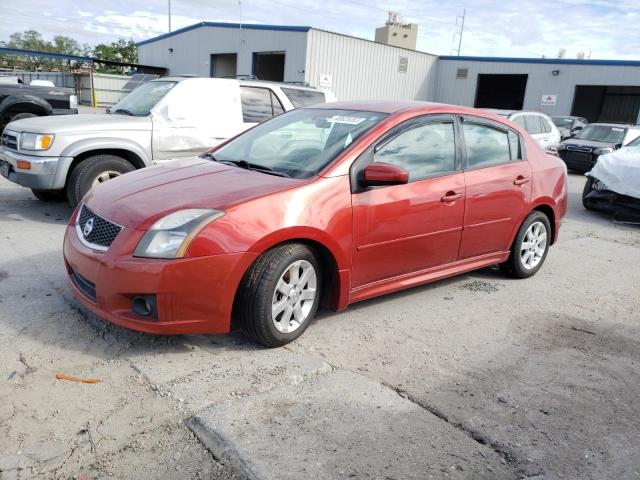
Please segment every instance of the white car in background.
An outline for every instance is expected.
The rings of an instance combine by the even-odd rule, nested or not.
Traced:
[[[508,110],[486,109],[491,112],[505,117],[517,124],[527,131],[543,149],[549,149],[559,144],[562,138],[561,133],[550,117],[543,113],[532,111],[516,111]]]
[[[67,198],[74,207],[92,187],[130,171],[181,157],[197,155],[271,117],[296,108],[336,100],[331,92],[294,84],[218,78],[166,77],[141,84],[104,114],[67,115],[29,118],[9,123],[2,134],[0,142],[0,173],[11,181],[31,189],[38,200],[51,201]]]

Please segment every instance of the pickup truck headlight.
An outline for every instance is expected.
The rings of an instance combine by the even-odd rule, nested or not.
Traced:
[[[39,151],[48,150],[54,142],[55,136],[52,134],[46,134],[26,133],[20,133],[20,149],[23,150]]]
[[[593,150],[594,154],[598,155],[602,155],[610,153],[614,151],[614,149],[610,147],[600,147],[602,148],[597,148]]]
[[[134,252],[135,257],[172,259],[184,257],[191,242],[206,225],[224,215],[223,211],[208,209],[184,209],[172,213],[157,221],[145,234],[137,246]]]

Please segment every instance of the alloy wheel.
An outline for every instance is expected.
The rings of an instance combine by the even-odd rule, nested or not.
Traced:
[[[534,269],[541,262],[547,248],[547,238],[548,240],[547,230],[544,224],[540,221],[536,221],[530,225],[525,234],[520,249],[520,256],[523,267],[528,270]]]
[[[308,318],[314,304],[317,290],[317,278],[315,270],[312,264],[305,260],[298,260],[286,268],[277,283],[272,302],[272,321],[278,332],[286,334],[297,330]]]
[[[113,170],[109,170],[101,173],[96,177],[92,183],[92,188],[98,185],[114,178],[121,175],[121,173],[117,171]]]

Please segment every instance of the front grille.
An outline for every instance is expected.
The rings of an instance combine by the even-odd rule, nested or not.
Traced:
[[[566,149],[570,151],[580,152],[587,153],[591,153],[593,149],[589,147],[585,147],[576,145],[567,145]]]
[[[17,150],[18,143],[18,139],[16,135],[10,132],[4,132],[1,137],[0,140],[0,144],[7,147],[11,149]]]
[[[592,160],[592,155],[588,153],[577,152],[571,151],[567,151],[564,157],[565,160],[583,163],[587,162],[590,164]]]
[[[83,204],[76,224],[77,232],[81,240],[91,248],[102,251],[106,251],[123,228],[119,225],[114,223],[96,214]]]
[[[80,275],[76,272],[72,270],[71,273],[71,278],[74,285],[88,298],[95,303],[96,301],[96,289],[95,284],[86,279]]]

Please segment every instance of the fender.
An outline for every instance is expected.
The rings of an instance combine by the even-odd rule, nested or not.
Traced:
[[[9,110],[16,105],[23,104],[30,105],[31,107],[35,107],[40,110],[46,115],[51,115],[53,111],[51,105],[44,99],[31,95],[22,95],[18,96],[14,95],[10,95],[0,102],[0,115],[4,115]]]
[[[144,166],[148,166],[153,165],[153,161],[145,149],[136,142],[130,140],[119,138],[104,138],[100,137],[81,140],[66,147],[61,153],[54,183],[55,188],[64,188],[69,170],[75,158],[84,153],[108,149],[115,149],[128,151],[140,158]]]

